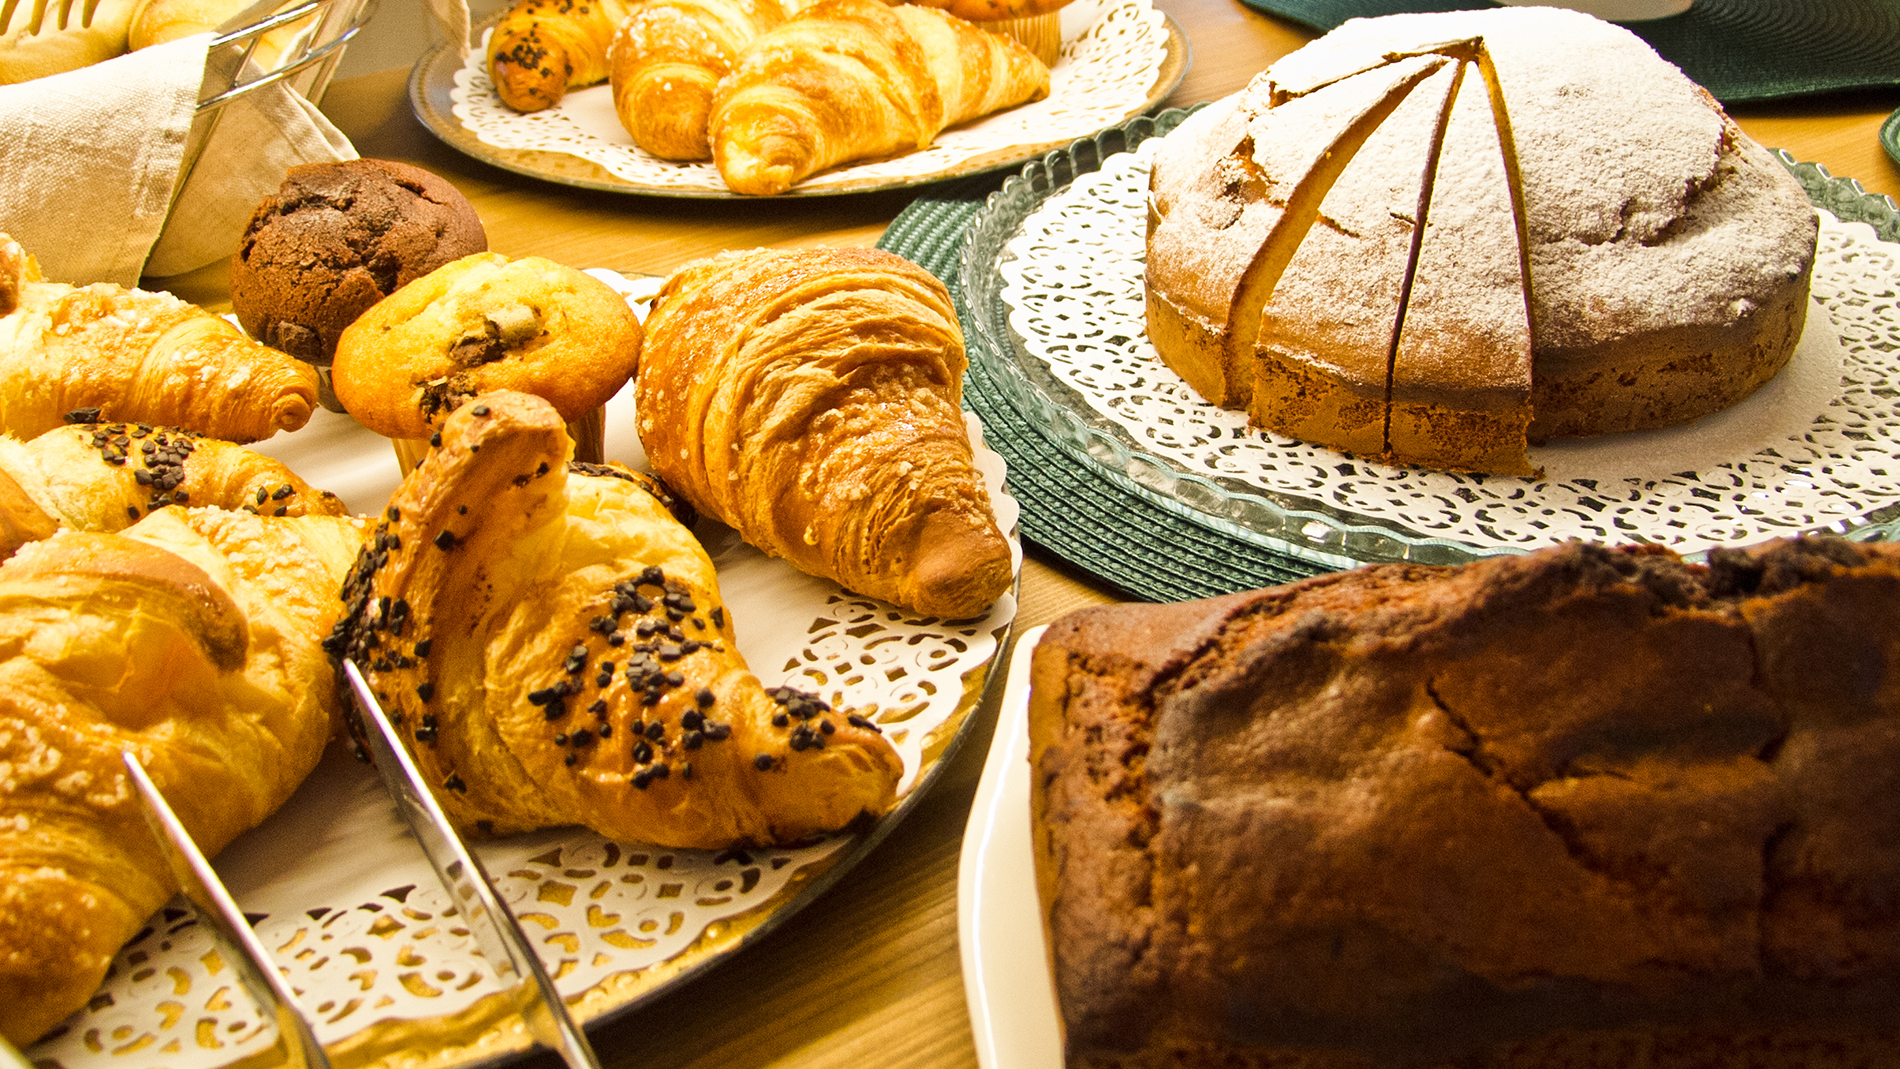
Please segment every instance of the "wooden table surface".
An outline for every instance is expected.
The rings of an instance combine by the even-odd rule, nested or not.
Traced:
[[[991,734],[995,697],[992,693],[973,732],[927,796],[873,854],[795,919],[709,973],[589,1032],[607,1069],[673,1069],[677,1067],[970,1067],[976,1062],[958,957],[956,906],[957,863],[964,826]],[[495,250],[511,255],[537,254],[576,265],[663,275],[686,261],[731,247],[873,244],[915,191],[805,200],[744,202],[668,200],[591,192],[540,182],[471,160],[439,143],[413,116],[406,95],[407,70],[392,70],[334,83],[322,106],[364,156],[406,160],[448,177],[473,201]],[[1756,139],[1900,200],[1900,171],[1877,144],[1877,127],[1900,103],[1900,91],[1732,109],[1742,126]],[[1234,93],[1269,62],[1308,40],[1310,33],[1227,0],[1155,0],[1184,29],[1192,48],[1192,66],[1167,105],[1184,106]],[[1022,578],[1019,629],[1046,622],[1077,606],[1111,600],[1113,593],[1030,547]],[[157,283],[216,310],[229,309],[222,265]],[[556,1062],[537,1054],[534,1069]]]

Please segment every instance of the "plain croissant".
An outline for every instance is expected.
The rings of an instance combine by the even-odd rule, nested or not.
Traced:
[[[875,0],[821,0],[754,40],[718,90],[709,127],[714,159],[728,187],[742,194],[779,194],[811,174],[842,163],[914,151],[927,147],[944,128],[1048,95],[1050,71],[1018,41],[986,31],[937,9],[906,4],[891,8]]]
[[[920,267],[879,249],[815,248],[733,254],[688,267],[663,284],[648,319],[648,342],[636,379],[637,428],[653,469],[701,512],[734,527],[746,541],[808,573],[834,579],[849,589],[936,615],[963,619],[981,614],[1013,581],[1012,555],[972,461],[972,446],[960,408],[965,352],[956,314],[944,285]]]
[[[56,428],[27,442],[0,434],[0,559],[10,555],[25,542],[45,537],[60,528],[95,531],[122,531],[151,511],[174,506],[209,506],[275,516],[344,515],[347,511],[336,494],[314,489],[281,462],[237,444],[206,438],[191,432],[139,424],[80,424]]]
[[[226,320],[174,296],[102,283],[79,287],[42,280],[32,259],[4,234],[0,236],[0,392],[0,431],[27,440],[67,422],[137,422],[183,428],[226,441],[251,442],[304,426],[317,403],[318,376],[313,366],[251,340]]]
[[[136,754],[201,849],[212,854],[279,807],[316,764],[339,719],[332,668],[320,645],[340,609],[336,594],[361,543],[363,522],[341,517],[276,518],[216,509],[164,509],[120,534],[64,531],[28,546],[0,565],[0,766],[8,771],[0,780],[0,1034],[22,1047],[87,1003],[116,951],[178,890],[119,760],[122,750]]]
[[[492,30],[488,46],[489,72],[500,99],[508,106],[522,112],[534,112],[558,105],[568,91],[601,83],[608,78],[608,51],[618,27],[628,14],[626,0],[517,0]]]
[[[785,687],[767,691],[738,653],[712,562],[644,480],[622,468],[567,464],[571,446],[558,413],[533,394],[499,392],[478,397],[448,417],[439,447],[405,478],[345,587],[348,610],[330,648],[360,665],[452,821],[488,834],[580,823],[611,839],[692,848],[793,841],[838,829],[889,807],[903,764],[871,722]]]
[[[731,72],[744,48],[759,35],[785,21],[791,7],[776,0],[642,0],[620,26],[610,50],[610,82],[616,114],[636,145],[662,159],[685,161],[711,159],[712,151],[708,130],[713,101],[719,80]]]

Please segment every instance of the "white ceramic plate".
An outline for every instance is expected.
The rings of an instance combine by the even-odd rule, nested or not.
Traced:
[[[991,747],[979,783],[962,845],[958,882],[959,941],[963,976],[979,1064],[984,1069],[1061,1069],[1061,1035],[1036,884],[1031,838],[1027,716],[1030,655],[1047,626],[1026,630],[1015,642]]]

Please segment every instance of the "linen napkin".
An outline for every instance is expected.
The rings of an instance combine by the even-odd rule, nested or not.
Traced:
[[[206,34],[159,45],[88,67],[0,88],[0,231],[11,235],[36,258],[48,279],[79,284],[102,280],[135,286],[143,265],[164,224],[192,122],[210,37]]]
[[[134,287],[142,275],[165,276],[190,271],[232,254],[256,203],[279,188],[286,170],[295,164],[356,158],[350,142],[315,107],[282,81],[254,88],[214,110],[198,113],[200,89],[223,88],[232,75],[207,53],[213,35],[206,33],[142,49],[92,66],[0,89],[0,227],[37,258],[46,278],[76,284],[107,281]]]

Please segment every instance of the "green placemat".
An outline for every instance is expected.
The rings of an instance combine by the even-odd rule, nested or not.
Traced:
[[[1892,0],[1696,0],[1688,11],[1668,18],[1622,23],[1724,103],[1765,101],[1845,90],[1900,86],[1900,4]],[[1350,18],[1497,7],[1483,0],[1242,0],[1249,6],[1325,33]]]
[[[1327,570],[1312,562],[1272,554],[1233,539],[1128,493],[1078,461],[1017,413],[982,368],[973,364],[965,379],[964,402],[983,421],[986,443],[1006,459],[1008,487],[1022,505],[1021,538],[1139,600],[1168,602],[1275,585]],[[965,229],[1002,178],[993,177],[940,188],[906,207],[881,238],[878,246],[909,259],[937,275],[950,288],[967,335],[973,331],[958,276]]]

